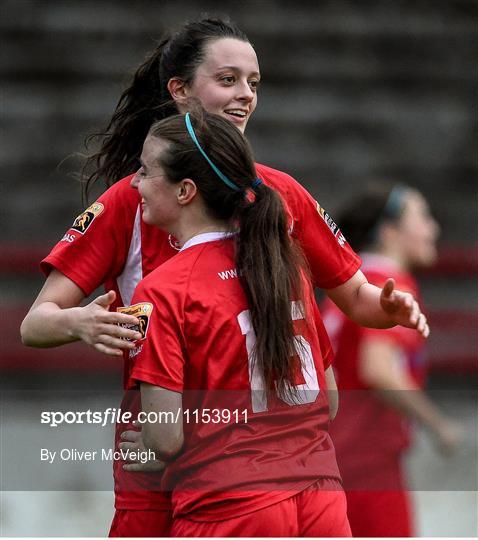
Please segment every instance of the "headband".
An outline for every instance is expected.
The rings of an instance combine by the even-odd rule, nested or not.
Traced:
[[[245,191],[244,189],[236,184],[220,171],[218,167],[211,160],[201,146],[198,140],[191,122],[190,113],[188,112],[185,116],[185,122],[187,130],[191,138],[202,155],[206,160],[212,169],[221,180],[229,187],[235,191]],[[262,183],[262,179],[256,178],[251,185],[252,189],[254,189]]]

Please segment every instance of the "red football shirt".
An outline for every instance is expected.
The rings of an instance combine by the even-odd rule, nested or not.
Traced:
[[[233,239],[218,239],[220,232],[195,236],[174,259],[162,265],[139,284],[133,298],[133,307],[146,313],[144,337],[129,355],[131,366],[131,386],[141,381],[182,393],[183,404],[184,446],[179,456],[169,464],[165,474],[164,488],[172,491],[174,515],[205,520],[217,520],[240,515],[267,506],[303,490],[323,476],[339,478],[333,446],[327,432],[329,416],[324,374],[324,362],[314,321],[314,298],[312,288],[308,285],[305,311],[311,323],[308,327],[295,302],[291,308],[300,345],[297,350],[302,362],[297,361],[296,404],[284,402],[276,396],[268,400],[260,374],[249,357],[255,339],[245,294],[235,267]]]
[[[361,327],[344,316],[331,301],[327,300],[323,308],[324,321],[335,353],[334,370],[340,394],[340,405],[338,414],[331,426],[330,431],[336,448],[338,461],[346,489],[398,489],[399,486],[389,484],[396,476],[388,474],[410,442],[409,424],[405,417],[376,397],[374,391],[360,378],[359,353],[362,344],[368,339],[390,340],[400,353],[400,361],[419,386],[423,385],[424,375],[424,340],[415,330],[398,326],[385,330],[372,329]],[[370,282],[382,288],[389,276],[395,279],[397,289],[410,292],[419,299],[419,293],[416,282],[409,273],[399,269],[389,258],[373,255],[363,255],[363,263],[362,270]]]
[[[133,293],[140,280],[178,252],[173,238],[157,228],[144,224],[141,219],[140,198],[138,192],[130,186],[132,175],[115,183],[92,205],[76,218],[72,226],[41,263],[42,270],[47,275],[53,267],[77,284],[87,296],[104,282],[106,290],[114,289],[117,293],[117,300],[112,308],[130,305]],[[256,163],[257,176],[281,195],[287,210],[291,234],[300,244],[308,261],[315,284],[324,288],[333,288],[347,281],[359,269],[361,261],[346,242],[338,228],[329,216],[300,184],[287,174]],[[115,461],[114,466],[116,501],[116,509],[138,509],[164,508],[168,504],[161,494],[152,495],[144,488],[152,481],[138,474],[126,473],[122,468],[123,462]],[[317,327],[324,356],[331,346],[319,315]],[[122,410],[140,410],[134,393],[127,392],[121,406]],[[116,431],[116,446],[122,431],[132,427],[118,424]]]

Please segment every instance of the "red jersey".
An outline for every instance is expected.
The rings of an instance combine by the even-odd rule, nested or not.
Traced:
[[[133,292],[139,281],[179,251],[173,237],[155,227],[147,225],[141,219],[140,195],[130,185],[133,174],[119,181],[111,187],[92,205],[76,218],[72,226],[41,263],[42,270],[47,274],[55,268],[77,284],[87,296],[104,282],[106,290],[114,289],[118,298],[112,308],[130,305]],[[300,244],[310,267],[315,285],[325,288],[333,288],[347,281],[359,269],[361,261],[346,242],[338,228],[330,217],[300,184],[287,174],[256,163],[256,171],[261,179],[280,194],[287,210],[291,234]],[[116,509],[139,509],[163,508],[168,505],[161,493],[153,496],[144,490],[148,480],[137,473],[128,473],[122,470],[123,461],[114,461]],[[135,401],[137,392],[128,392],[121,405],[122,410],[139,411],[140,405]],[[322,323],[319,319],[317,327],[324,356],[330,344]],[[119,434],[132,426],[117,424],[116,446],[119,442]]]
[[[340,405],[338,414],[331,426],[330,431],[336,448],[338,461],[346,489],[397,489],[396,485],[388,485],[387,478],[380,475],[380,470],[388,471],[391,463],[395,463],[410,442],[408,421],[398,412],[376,397],[374,393],[361,378],[359,362],[360,358],[359,354],[362,344],[368,339],[389,340],[399,350],[400,361],[419,386],[423,385],[424,375],[423,339],[416,330],[398,326],[385,330],[365,328],[356,324],[342,314],[331,301],[326,301],[323,310],[324,321],[335,351],[334,370],[340,394]],[[373,255],[364,255],[362,269],[370,283],[382,287],[390,276],[395,279],[397,289],[410,292],[418,299],[419,294],[416,282],[409,273],[399,269],[389,258]]]
[[[217,520],[233,517],[263,508],[306,489],[320,477],[339,477],[333,446],[327,431],[329,414],[324,372],[331,357],[324,361],[313,316],[315,303],[312,288],[308,285],[305,309],[301,312],[298,301],[291,305],[298,343],[297,376],[293,382],[297,391],[295,401],[291,398],[267,397],[258,367],[250,358],[255,339],[246,297],[235,265],[234,239],[217,239],[225,234],[210,233],[196,236],[187,243],[178,255],[155,270],[139,284],[133,297],[133,307],[146,313],[144,337],[129,355],[131,366],[130,386],[134,387],[138,380],[181,393],[183,405],[184,445],[180,455],[167,466],[163,488],[172,491],[174,516],[188,515],[188,519]]]

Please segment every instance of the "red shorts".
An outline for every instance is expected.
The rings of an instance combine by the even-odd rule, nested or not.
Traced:
[[[347,491],[347,497],[348,515],[353,536],[358,537],[407,537],[414,536],[409,496],[407,491],[374,491]]]
[[[182,518],[173,519],[171,535],[177,537],[286,537],[350,537],[351,533],[346,513],[346,499],[340,483],[333,479],[321,479],[310,487],[294,496],[267,507],[239,517],[220,521],[200,522]]]
[[[116,510],[110,530],[109,537],[166,537],[170,536],[171,529],[172,515],[171,511],[157,510]]]

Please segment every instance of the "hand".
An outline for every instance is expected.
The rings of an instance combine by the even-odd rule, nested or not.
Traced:
[[[456,453],[464,439],[465,434],[463,426],[455,421],[446,419],[441,424],[434,435],[435,435],[435,443],[437,448],[442,455],[446,457],[450,457]]]
[[[422,313],[418,304],[412,295],[395,289],[395,281],[389,277],[383,288],[380,297],[380,303],[383,310],[389,315],[393,323],[410,328],[414,328],[425,338],[429,337],[430,331],[425,315]]]
[[[135,345],[134,341],[142,337],[140,332],[118,325],[139,326],[139,322],[137,318],[129,315],[109,311],[111,305],[114,301],[116,297],[116,293],[112,290],[107,293],[98,297],[85,307],[73,308],[77,314],[74,325],[74,336],[79,338],[96,349],[98,351],[105,354],[115,356],[122,356],[124,350],[133,349]]]
[[[123,469],[129,472],[161,472],[165,467],[165,463],[160,460],[151,460],[144,463],[138,460],[138,453],[135,457],[131,455],[130,463],[123,465]],[[129,430],[121,433],[121,439],[125,441],[119,444],[119,448],[124,451],[133,452],[147,452],[142,440],[141,431]],[[135,421],[133,426],[137,427],[140,425]]]

